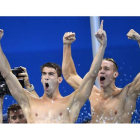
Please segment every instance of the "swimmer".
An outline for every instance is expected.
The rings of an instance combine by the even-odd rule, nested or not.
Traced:
[[[8,122],[13,124],[14,123],[27,123],[27,121],[20,106],[17,104],[12,104],[8,109],[8,113],[7,111],[8,117]]]
[[[57,64],[53,63],[47,63],[42,66],[41,69],[42,74],[41,79],[42,84],[44,89],[44,93],[42,97],[38,98],[33,96],[28,93],[30,92],[22,88],[17,78],[12,74],[10,66],[7,59],[6,58],[2,51],[1,46],[0,47],[0,64],[1,62],[0,69],[1,73],[5,80],[10,90],[12,95],[21,107],[25,117],[26,117],[27,121],[27,123],[73,123],[77,120],[80,110],[85,103],[89,97],[93,86],[93,84],[98,74],[93,72],[95,71],[99,71],[100,67],[103,57],[106,46],[103,45],[106,40],[104,40],[94,60],[88,73],[86,74],[78,88],[71,94],[65,97],[62,97],[59,91],[59,84],[62,82],[61,69]],[[75,41],[75,34],[73,33],[65,33],[63,39],[64,46],[67,45],[72,42]],[[0,30],[0,35],[2,39],[3,34],[3,30]],[[100,33],[99,32],[99,36],[104,37],[104,32]]]
[[[118,67],[116,63],[113,59],[109,58],[105,58],[107,59],[103,59],[100,70],[98,73],[98,78],[100,86],[100,90],[94,85],[89,98],[90,103],[91,107],[91,114],[92,118],[91,122],[94,123],[131,123],[131,118],[136,106],[136,101],[138,97],[138,93],[140,92],[140,72],[133,81],[133,82],[127,85],[123,88],[119,88],[115,86],[115,81],[119,74],[118,73]],[[63,52],[63,60],[62,69],[63,75],[68,84],[70,84],[75,90],[78,89],[82,81],[82,78],[77,74],[76,70],[71,54],[71,44],[68,45],[70,46],[65,46]],[[133,30],[130,30],[130,31],[127,35],[129,39],[133,39],[137,41],[140,47],[140,35]],[[98,38],[96,34],[95,34],[96,37],[98,41]]]

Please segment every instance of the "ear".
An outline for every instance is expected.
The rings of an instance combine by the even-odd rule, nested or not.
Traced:
[[[114,73],[113,77],[116,78],[118,77],[119,73],[118,72],[114,72]]]
[[[62,77],[58,77],[58,83],[60,83],[64,80],[63,79]]]

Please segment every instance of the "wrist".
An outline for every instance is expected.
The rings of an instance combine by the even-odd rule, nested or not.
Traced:
[[[30,92],[34,90],[34,87],[32,83],[31,85],[26,87],[26,89]]]
[[[68,46],[72,44],[70,43],[64,43],[63,41],[63,45],[68,45]]]

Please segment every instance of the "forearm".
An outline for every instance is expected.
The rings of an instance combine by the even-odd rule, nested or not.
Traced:
[[[71,45],[64,44],[63,47],[63,56],[62,69],[63,75],[66,80],[70,75],[77,75],[77,74],[73,60],[71,56]]]
[[[1,42],[0,44],[0,70],[3,77],[6,77],[11,71],[11,69],[8,61],[7,60],[7,59],[4,54],[1,47]]]
[[[100,69],[104,54],[106,46],[105,44],[104,47],[101,43],[98,51],[96,55],[95,56],[90,69],[89,74],[94,77],[97,77],[98,73],[98,72]]]

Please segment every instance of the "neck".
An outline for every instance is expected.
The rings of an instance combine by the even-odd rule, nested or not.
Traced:
[[[52,99],[50,100],[56,99],[61,97],[61,95],[59,91],[60,90],[56,90],[52,93],[48,93],[44,92],[44,94],[42,98],[47,99]]]
[[[104,88],[101,87],[101,96],[105,99],[109,98],[115,95],[117,93],[115,92],[117,88],[115,85],[116,84],[111,84],[111,85]]]

